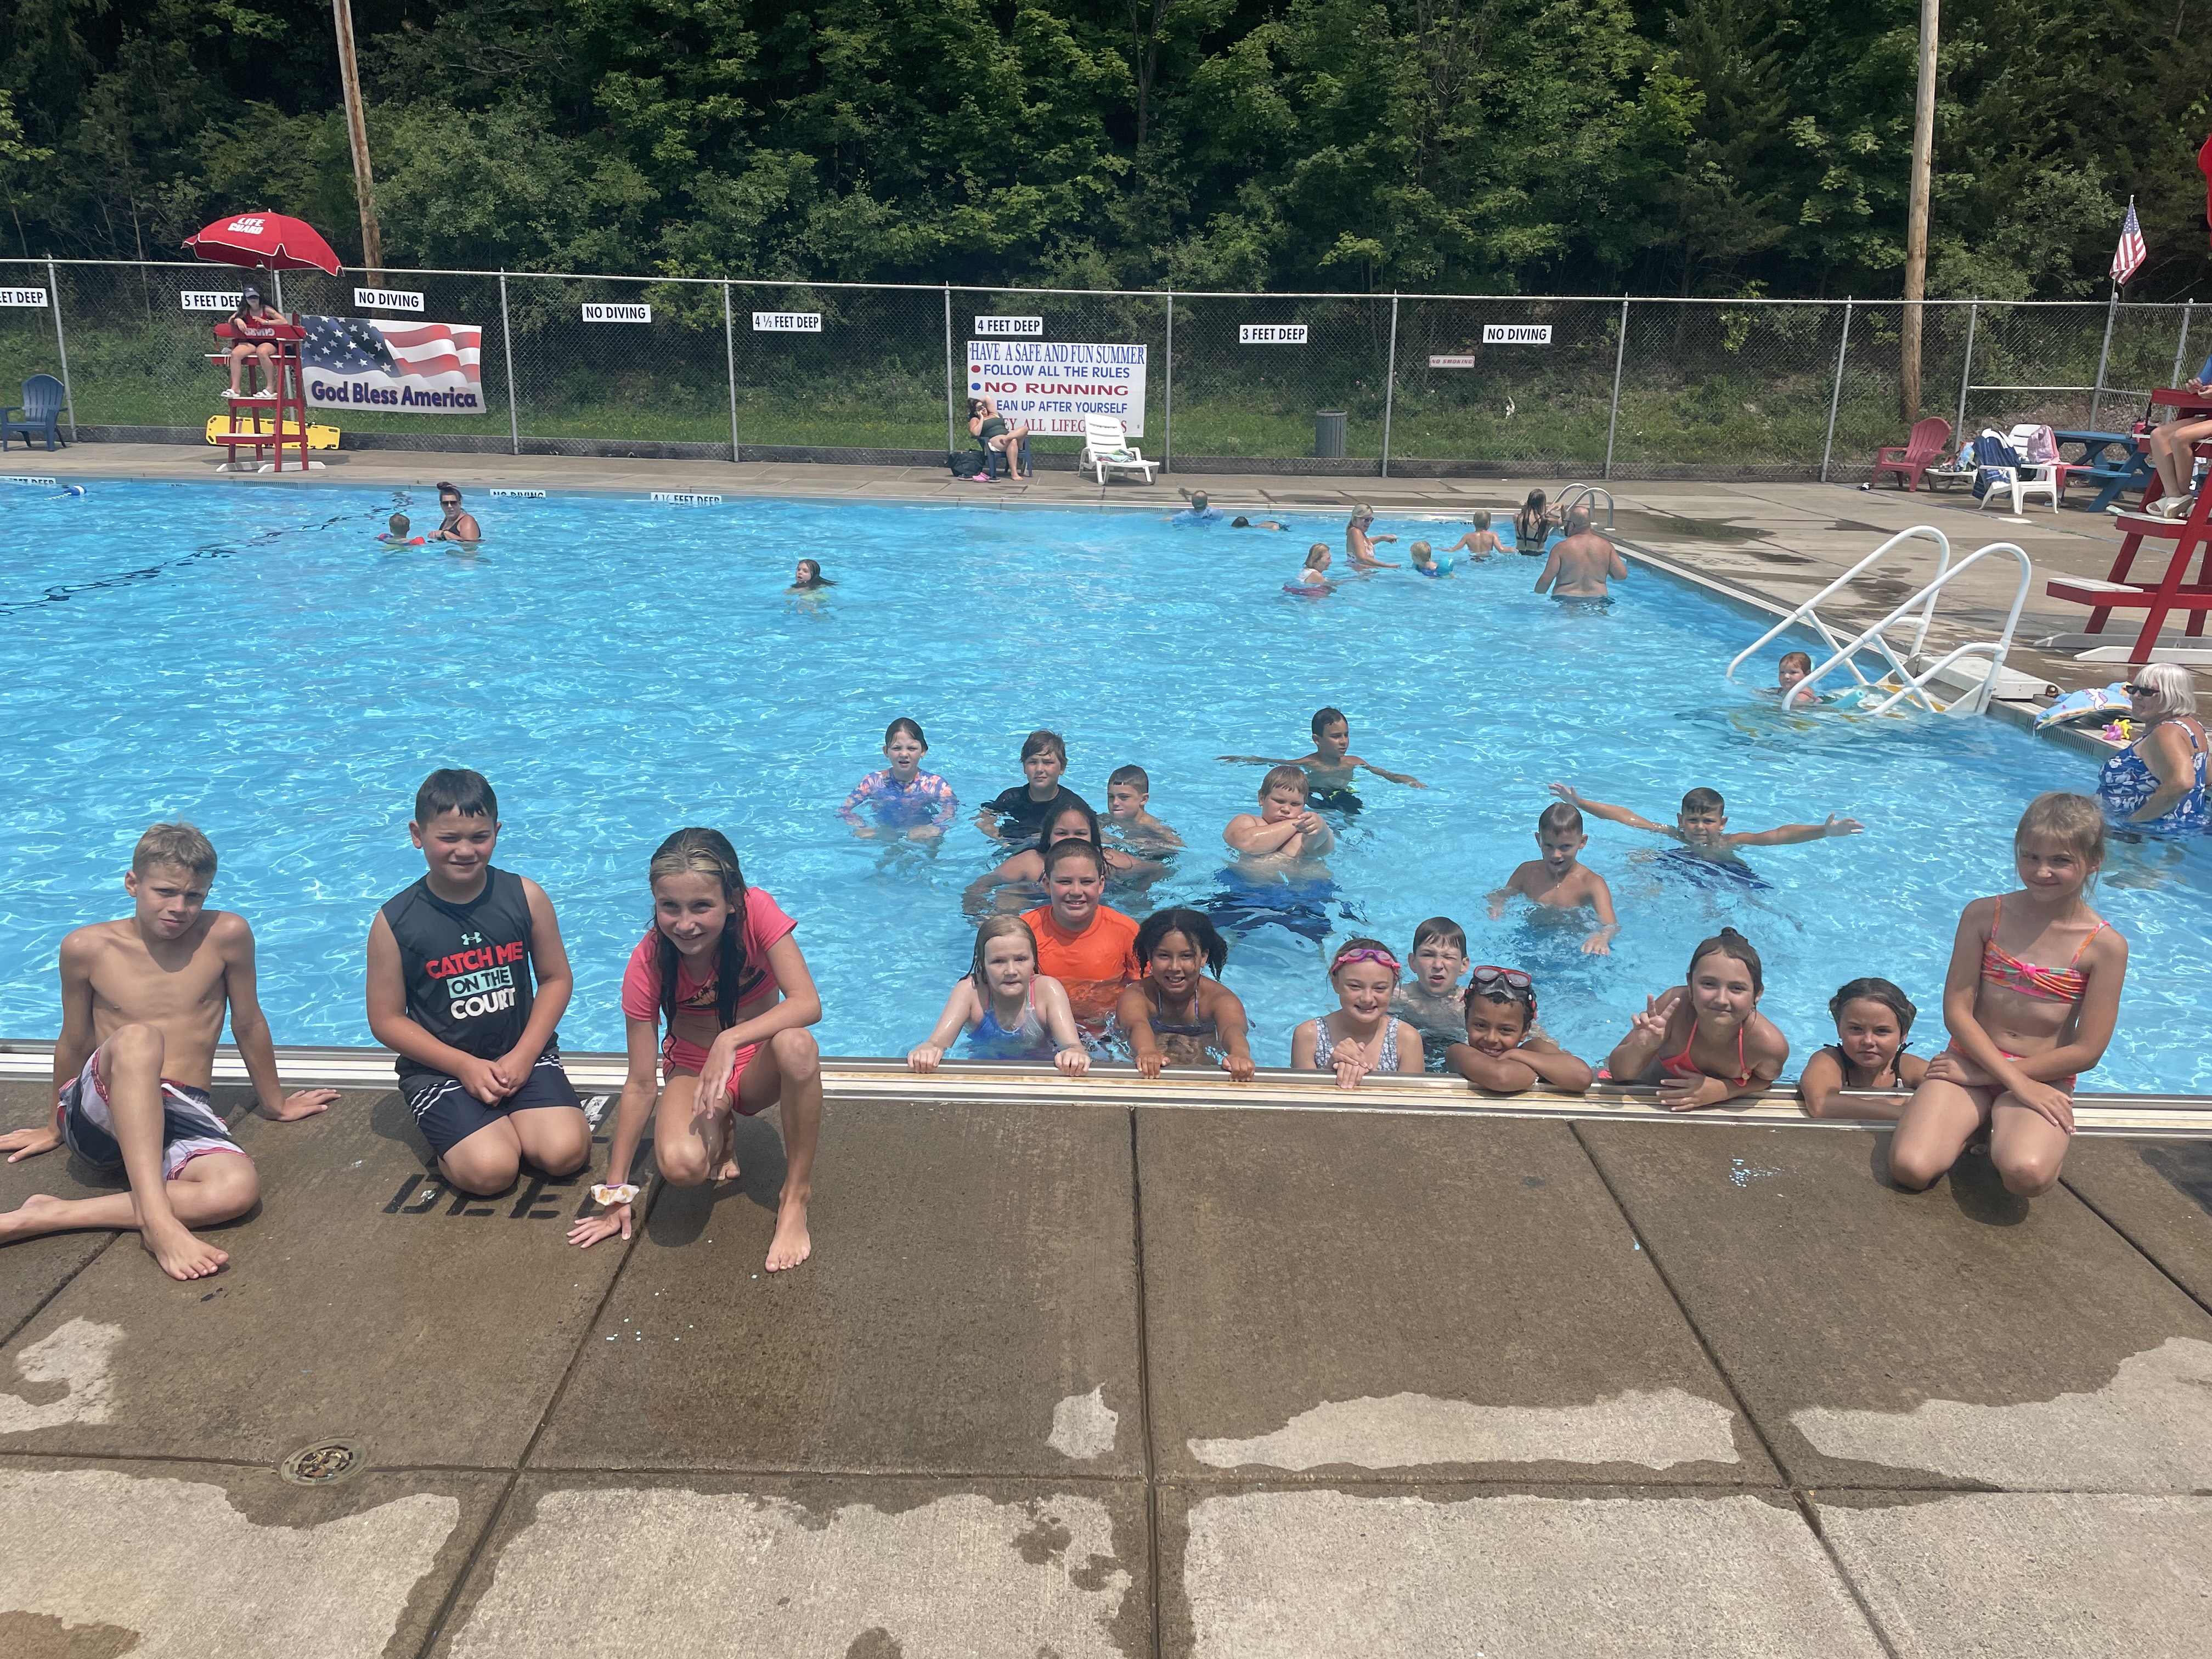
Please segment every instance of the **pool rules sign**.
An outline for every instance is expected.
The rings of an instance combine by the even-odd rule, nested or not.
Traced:
[[[1121,421],[1130,437],[1143,435],[1147,347],[1142,344],[1079,343],[1009,339],[968,341],[968,397],[991,398],[1004,418],[1041,434],[1083,435],[1088,415],[1110,416]]]

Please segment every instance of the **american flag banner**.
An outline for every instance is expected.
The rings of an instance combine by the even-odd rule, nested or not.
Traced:
[[[2112,265],[2111,276],[2116,285],[2124,285],[2147,260],[2148,253],[2132,197]]]
[[[309,406],[436,414],[488,414],[480,380],[480,325],[381,322],[365,319],[307,315],[300,319],[307,335],[300,348]]]

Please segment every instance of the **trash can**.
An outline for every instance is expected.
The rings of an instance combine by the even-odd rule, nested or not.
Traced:
[[[1315,457],[1318,459],[1345,459],[1346,453],[1346,413],[1342,411],[1320,411],[1316,416]]]

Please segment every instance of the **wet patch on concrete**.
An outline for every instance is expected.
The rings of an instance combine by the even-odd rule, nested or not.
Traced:
[[[9,1516],[9,1547],[0,1554],[0,1643],[10,1655],[42,1651],[11,1638],[42,1639],[58,1625],[64,1642],[46,1650],[58,1654],[223,1655],[226,1659],[357,1659],[357,1656],[415,1651],[490,1512],[499,1483],[490,1477],[444,1474],[368,1476],[338,1496],[283,1487],[270,1473],[168,1464],[87,1468],[13,1458],[0,1465],[0,1509]]]
[[[19,1434],[68,1423],[100,1423],[111,1415],[111,1367],[113,1351],[124,1334],[123,1327],[74,1317],[42,1340],[18,1349],[12,1357],[18,1379],[15,1392],[0,1392],[0,1435]]]
[[[1748,1495],[1590,1496],[1480,1495],[1444,1487],[1419,1492],[1305,1488],[1219,1495],[1181,1490],[1163,1496],[1163,1579],[1178,1592],[1164,1604],[1162,1653],[1190,1659],[1433,1659],[1436,1655],[1559,1655],[1587,1659],[1692,1653],[1722,1659],[1877,1659],[1881,1649],[1809,1528],[1788,1502]]]
[[[1648,1395],[1634,1390],[1584,1407],[1524,1407],[1485,1406],[1412,1394],[1329,1403],[1300,1414],[1276,1433],[1246,1440],[1192,1440],[1188,1450],[1200,1462],[1220,1469],[1259,1466],[1299,1471],[1338,1464],[1373,1470],[1454,1464],[1555,1462],[1596,1465],[1623,1463],[1659,1471],[1690,1462],[1739,1462],[1733,1440],[1734,1413],[1727,1407],[1672,1388]]]
[[[1776,1477],[1752,1434],[1722,1405],[1731,1398],[1566,1126],[1521,1121],[1301,1113],[1200,1113],[1138,1111],[1152,1420],[1162,1472],[1203,1480],[1249,1445],[1304,1469],[1476,1470],[1497,1462],[1499,1479],[1525,1475],[1530,1454],[1548,1457],[1551,1479],[1648,1480],[1657,1457],[1669,1481],[1765,1484]],[[1697,1430],[1626,1430],[1603,1402],[1688,1401]],[[1704,1462],[1675,1461],[1687,1449],[1707,1454]]]
[[[0,1341],[4,1341],[63,1285],[108,1247],[117,1235],[100,1231],[49,1235],[0,1247]],[[33,1194],[44,1194],[68,1199],[92,1197],[118,1190],[120,1183],[106,1182],[64,1148],[17,1164],[0,1160],[0,1211],[12,1211]],[[0,1131],[39,1127],[51,1118],[52,1095],[46,1084],[0,1083]]]
[[[404,1108],[392,1091],[351,1091],[325,1114],[287,1125],[254,1120],[242,1126],[264,1191],[258,1211],[216,1235],[232,1261],[216,1278],[185,1285],[171,1281],[127,1238],[73,1279],[0,1354],[0,1393],[9,1389],[22,1356],[88,1322],[122,1330],[110,1346],[102,1415],[54,1420],[9,1437],[8,1449],[52,1453],[224,1458],[271,1466],[298,1447],[331,1434],[364,1439],[380,1462],[512,1468],[521,1454],[623,1256],[619,1240],[580,1252],[565,1244],[565,1228],[584,1202],[588,1173],[559,1183],[529,1176],[496,1200],[466,1199],[424,1172]]]
[[[1970,1158],[1929,1193],[1905,1194],[1886,1180],[1887,1135],[1735,1127],[1582,1124],[1577,1129],[1793,1481],[1814,1487],[1943,1486],[2064,1480],[2105,1491],[2172,1490],[2175,1449],[2149,1444],[2106,1406],[2124,1364],[2185,1338],[2184,1354],[2212,1342],[2212,1319],[2065,1189],[2030,1202],[2005,1194],[1984,1158]],[[2084,1397],[2063,1411],[2081,1435],[2057,1462],[2038,1438],[2063,1396]],[[2172,1373],[2152,1390],[2179,1412],[2177,1389],[2196,1390]],[[1741,1184],[1731,1178],[1741,1164],[1780,1172]],[[2130,1390],[2150,1386],[2141,1366],[2130,1371]]]
[[[2043,1401],[1992,1406],[1930,1399],[1907,1413],[1808,1408],[1792,1413],[1791,1422],[1826,1456],[1935,1471],[1960,1480],[2015,1490],[2199,1492],[2212,1490],[2212,1342],[2174,1337],[2153,1352],[2128,1357],[2104,1388]]]
[[[2212,1305],[2212,1139],[2133,1141],[2078,1138],[2067,1153],[2063,1182],[2204,1305]]]
[[[663,1191],[629,1269],[604,1309],[532,1460],[537,1468],[811,1469],[1059,1476],[1069,1462],[1047,1439],[1061,1401],[1103,1388],[1102,1400],[1136,1401],[1139,1355],[1132,1162],[1127,1115],[1120,1107],[853,1102],[836,1104],[825,1130],[810,1262],[775,1276],[762,1270],[770,1217],[739,1195]],[[1089,1462],[1089,1474],[1140,1473],[1143,1449],[1125,1434]]]
[[[915,1490],[914,1482],[697,1483],[611,1476],[585,1482],[528,1477],[448,1621],[441,1659],[530,1659],[586,1645],[667,1655],[817,1654],[869,1658],[952,1653],[1009,1659],[1129,1659],[1149,1650],[1145,1506],[1141,1485],[1100,1482],[1073,1493],[1026,1484]]]
[[[1951,1496],[1931,1501],[1882,1503],[1872,1493],[1844,1506],[1824,1501],[1817,1510],[1822,1531],[1899,1659],[2035,1654],[2041,1659],[2196,1659],[2205,1651],[2207,1608],[2212,1607],[2212,1498],[2014,1493]]]

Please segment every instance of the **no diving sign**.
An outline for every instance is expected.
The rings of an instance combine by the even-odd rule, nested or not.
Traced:
[[[1547,325],[1485,325],[1483,330],[1483,344],[1546,345],[1552,343],[1553,326]]]

